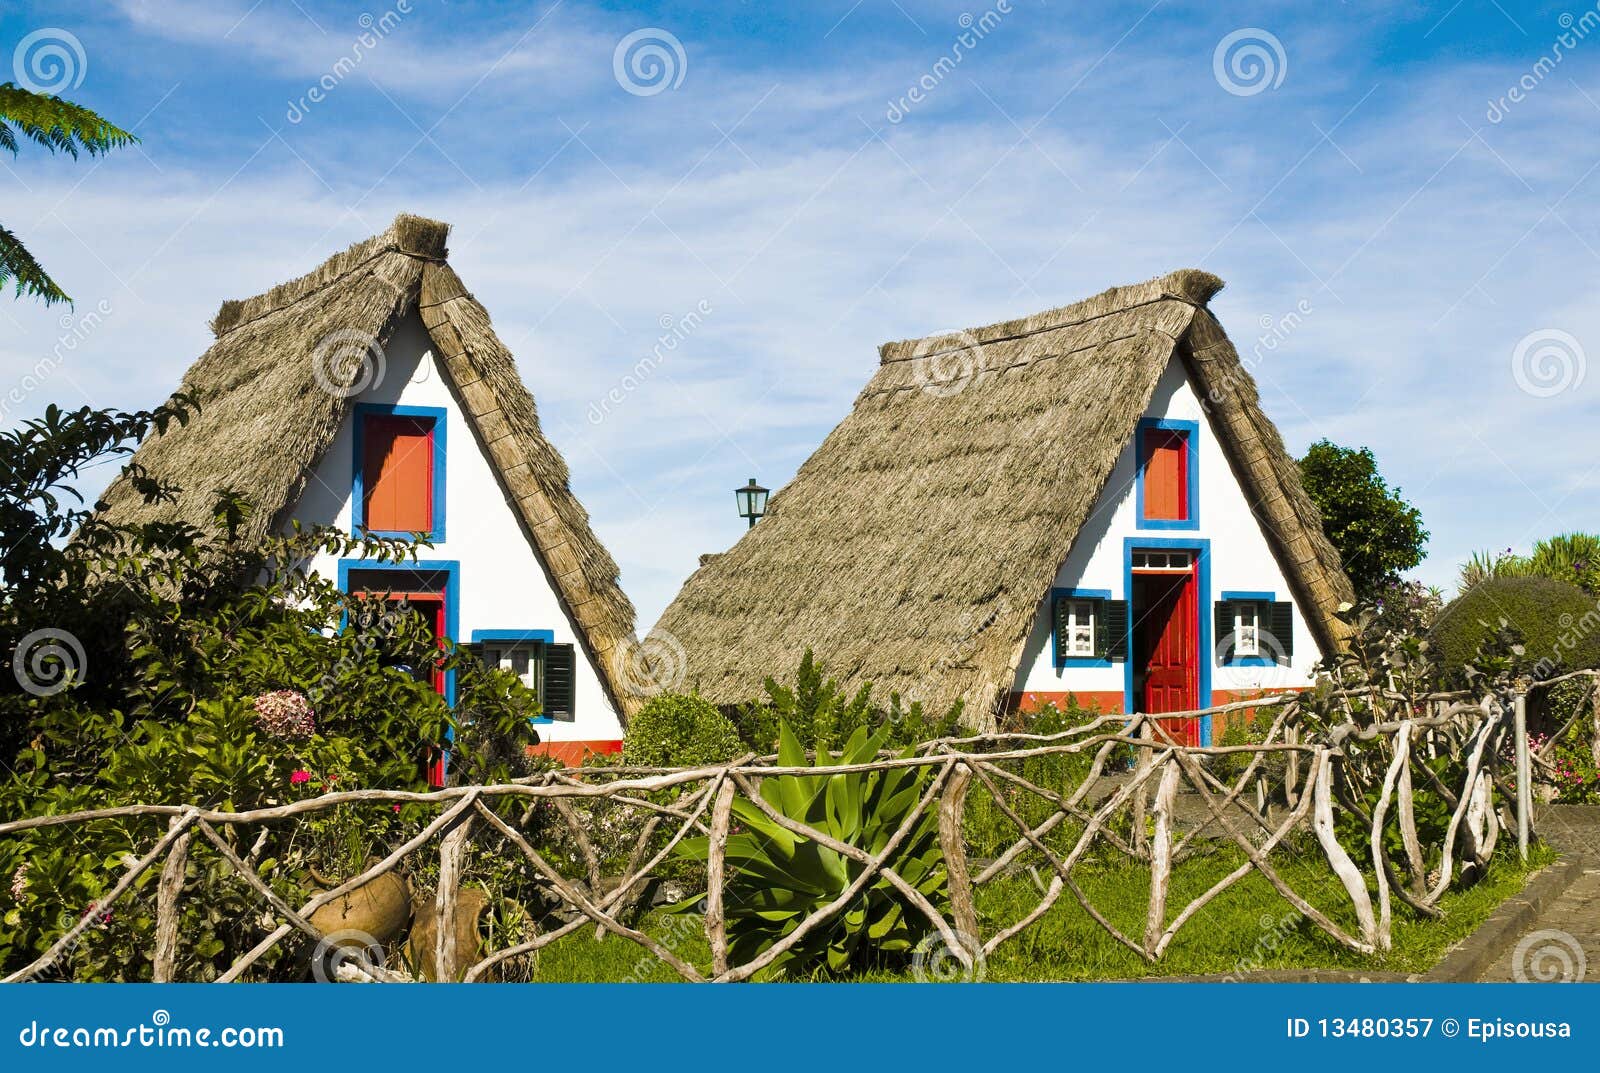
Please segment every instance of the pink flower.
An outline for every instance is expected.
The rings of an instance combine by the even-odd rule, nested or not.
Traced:
[[[290,780],[291,785],[297,785],[309,782],[311,777],[309,771],[302,769],[298,769],[291,773]]]
[[[397,803],[392,805],[392,810],[397,813],[401,811],[401,805]]]
[[[301,693],[291,690],[280,690],[262,694],[256,698],[253,704],[258,723],[271,734],[291,740],[303,740],[311,737],[315,731],[315,712],[309,700]]]

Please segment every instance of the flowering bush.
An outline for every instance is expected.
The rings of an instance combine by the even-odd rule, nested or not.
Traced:
[[[315,711],[305,696],[294,690],[278,690],[262,694],[255,699],[253,707],[260,725],[273,735],[293,741],[309,739],[316,731]]]
[[[537,741],[529,721],[537,700],[513,675],[488,669],[464,649],[440,647],[419,615],[398,611],[363,622],[334,583],[304,569],[320,555],[395,563],[416,558],[409,541],[357,539],[334,529],[306,529],[253,541],[240,537],[253,507],[235,492],[218,491],[213,526],[202,528],[166,521],[114,526],[90,510],[71,509],[73,475],[188,415],[176,406],[140,415],[57,411],[0,436],[0,653],[39,633],[70,637],[73,662],[61,688],[44,688],[21,672],[0,675],[0,815],[8,819],[144,803],[198,803],[233,812],[278,805],[325,791],[336,776],[340,786],[424,790],[428,763],[453,728],[452,770],[499,782],[500,758]],[[0,876],[10,877],[11,902],[0,919],[0,976],[29,963],[90,911],[97,926],[61,960],[61,974],[80,981],[149,979],[154,922],[148,910],[161,870],[147,870],[115,906],[105,902],[129,853],[144,854],[167,827],[163,816],[33,830],[0,839]],[[276,894],[294,906],[305,902],[317,869],[340,875],[418,830],[418,817],[382,804],[352,804],[326,824],[277,825],[232,848]],[[274,927],[260,896],[203,839],[194,840],[181,903],[180,977],[212,979]],[[259,976],[287,978],[302,968],[286,944],[259,962]],[[174,489],[131,467],[122,476],[153,505],[171,497]],[[455,709],[433,688],[434,673],[454,675]]]

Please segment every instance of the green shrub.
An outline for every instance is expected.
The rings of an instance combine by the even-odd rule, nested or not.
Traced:
[[[629,723],[625,745],[625,761],[628,765],[651,767],[690,767],[727,762],[743,751],[739,735],[733,723],[708,701],[697,695],[664,693],[653,697]]]
[[[1559,667],[1580,668],[1600,666],[1600,614],[1593,599],[1572,584],[1540,577],[1491,578],[1467,590],[1443,609],[1428,636],[1440,666],[1457,677],[1462,666],[1473,661],[1480,647],[1494,638],[1503,624],[1520,637],[1524,661],[1537,675],[1547,675]]]
[[[789,727],[804,749],[838,750],[860,728],[883,733],[884,746],[895,747],[953,735],[959,730],[962,703],[957,701],[941,716],[928,715],[919,701],[906,706],[898,695],[891,695],[888,707],[873,703],[871,683],[862,685],[851,695],[842,691],[837,681],[827,676],[820,661],[807,649],[795,674],[792,688],[768,677],[764,684],[766,699],[741,705],[734,716],[740,737],[753,752],[769,756],[778,746],[780,727]]]
[[[1560,734],[1559,740],[1547,747],[1544,754],[1552,770],[1536,769],[1536,773],[1552,782],[1558,803],[1592,803],[1600,801],[1600,767],[1596,766],[1593,745],[1595,731],[1592,716],[1592,683],[1584,678],[1559,682],[1544,692],[1538,707],[1539,732],[1533,736],[1534,748],[1544,748],[1550,736]]]
[[[800,839],[777,824],[752,802],[736,797],[732,803],[738,832],[728,837],[725,900],[729,950],[733,963],[748,962],[793,932],[803,921],[840,896],[864,870],[862,865],[809,839]],[[918,804],[937,768],[930,765],[833,775],[772,777],[761,782],[761,798],[779,813],[874,855],[880,853]],[[931,930],[931,924],[881,873],[868,883],[848,908],[817,927],[772,964],[803,974],[841,974],[904,959]],[[946,900],[946,876],[937,835],[937,808],[930,804],[886,864],[938,907]],[[856,729],[836,761],[820,750],[813,766],[822,773],[831,765],[870,763],[886,743],[887,731],[871,734],[864,727]],[[804,746],[786,725],[780,728],[779,764],[793,767],[808,767]],[[702,836],[680,844],[679,855],[695,862],[708,860],[709,840]],[[674,907],[679,911],[694,911],[703,895]]]

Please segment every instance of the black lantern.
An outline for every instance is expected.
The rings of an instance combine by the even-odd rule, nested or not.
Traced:
[[[747,485],[734,490],[739,515],[747,520],[752,529],[757,520],[765,514],[769,490],[757,484],[752,476]]]

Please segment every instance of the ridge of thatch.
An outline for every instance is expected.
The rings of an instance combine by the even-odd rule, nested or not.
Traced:
[[[726,553],[703,561],[656,625],[685,648],[688,682],[714,702],[736,703],[758,696],[764,676],[792,667],[810,647],[849,690],[865,683],[941,709],[960,698],[977,721],[985,722],[1010,688],[1040,601],[1070,550],[1175,352],[1190,369],[1228,447],[1229,456],[1318,639],[1331,646],[1343,630],[1333,613],[1350,589],[1276,430],[1260,410],[1253,381],[1206,306],[1223,281],[1200,270],[1183,270],[1048,311],[983,327],[883,345],[878,368],[847,416],[772,500],[765,518]]]
[[[487,314],[446,262],[448,224],[402,213],[388,229],[331,257],[311,272],[246,300],[224,302],[212,324],[217,340],[186,372],[180,390],[199,399],[202,410],[190,422],[146,439],[132,460],[182,490],[176,503],[147,504],[123,481],[115,482],[104,497],[103,515],[116,522],[179,521],[207,527],[216,490],[227,486],[245,494],[257,506],[242,535],[259,539],[286,522],[355,400],[320,384],[331,374],[329,339],[370,339],[381,352],[404,317],[419,313],[465,418],[498,472],[502,487],[624,721],[635,707],[633,691],[622,687],[616,653],[633,638],[635,611],[618,583],[619,568],[592,530],[587,513],[568,487],[569,471],[560,454],[542,433],[533,400]]]

